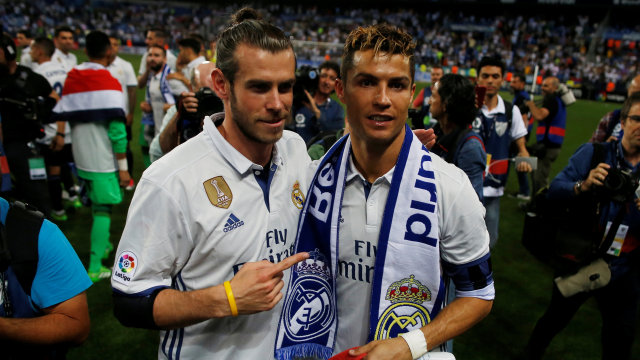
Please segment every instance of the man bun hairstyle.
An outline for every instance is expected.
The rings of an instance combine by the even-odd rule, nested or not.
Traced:
[[[415,70],[415,50],[416,44],[408,33],[402,29],[386,24],[376,24],[376,25],[365,27],[359,27],[349,33],[345,42],[342,59],[342,63],[340,77],[346,80],[347,71],[354,67],[353,60],[355,52],[359,51],[374,50],[375,55],[382,53],[390,55],[402,55],[409,58],[410,63],[411,81],[413,81]]]
[[[276,53],[290,49],[293,53],[293,46],[288,36],[279,28],[263,20],[260,14],[254,9],[245,7],[237,11],[232,17],[231,24],[220,35],[217,41],[216,52],[216,64],[227,80],[233,84],[238,68],[238,62],[234,55],[236,49],[239,45],[243,44],[261,49],[272,53]]]

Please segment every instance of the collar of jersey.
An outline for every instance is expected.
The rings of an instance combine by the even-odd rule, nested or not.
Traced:
[[[253,163],[232,146],[227,141],[220,133],[214,123],[220,116],[224,116],[224,113],[218,113],[204,119],[204,127],[205,130],[211,139],[215,148],[220,154],[238,173],[243,175],[254,170],[264,170],[263,166]],[[271,163],[279,166],[283,164],[283,159],[280,155],[279,146],[280,140],[274,146]]]
[[[482,110],[483,114],[488,117],[497,114],[504,114],[505,112],[505,105],[503,100],[500,95],[496,95],[498,96],[498,104],[495,108],[490,111],[488,109],[486,104],[483,105]]]
[[[95,70],[106,69],[103,65],[96,63],[88,61],[76,66],[77,69],[80,70]]]
[[[362,181],[367,181],[364,177],[359,171],[355,165],[353,158],[353,153],[351,153],[349,157],[348,164],[348,169],[346,179],[347,185],[355,179],[359,179]],[[382,176],[374,181],[374,183],[378,183],[381,181],[385,181],[390,185],[392,179],[395,166],[390,169],[387,173]]]

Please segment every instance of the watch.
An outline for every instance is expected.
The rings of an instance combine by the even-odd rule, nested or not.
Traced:
[[[583,180],[578,180],[574,185],[575,192],[578,194],[582,193],[583,192],[582,188]]]

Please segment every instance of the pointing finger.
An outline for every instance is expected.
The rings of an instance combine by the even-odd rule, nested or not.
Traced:
[[[272,270],[273,273],[276,274],[285,270],[289,268],[299,262],[308,259],[310,255],[306,252],[301,252],[288,257],[283,260],[274,266]]]

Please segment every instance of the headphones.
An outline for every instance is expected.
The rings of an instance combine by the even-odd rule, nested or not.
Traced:
[[[17,52],[14,40],[8,35],[5,33],[3,33],[0,42],[0,46],[1,48],[4,52],[5,57],[7,61],[11,61],[15,60],[17,56]]]

